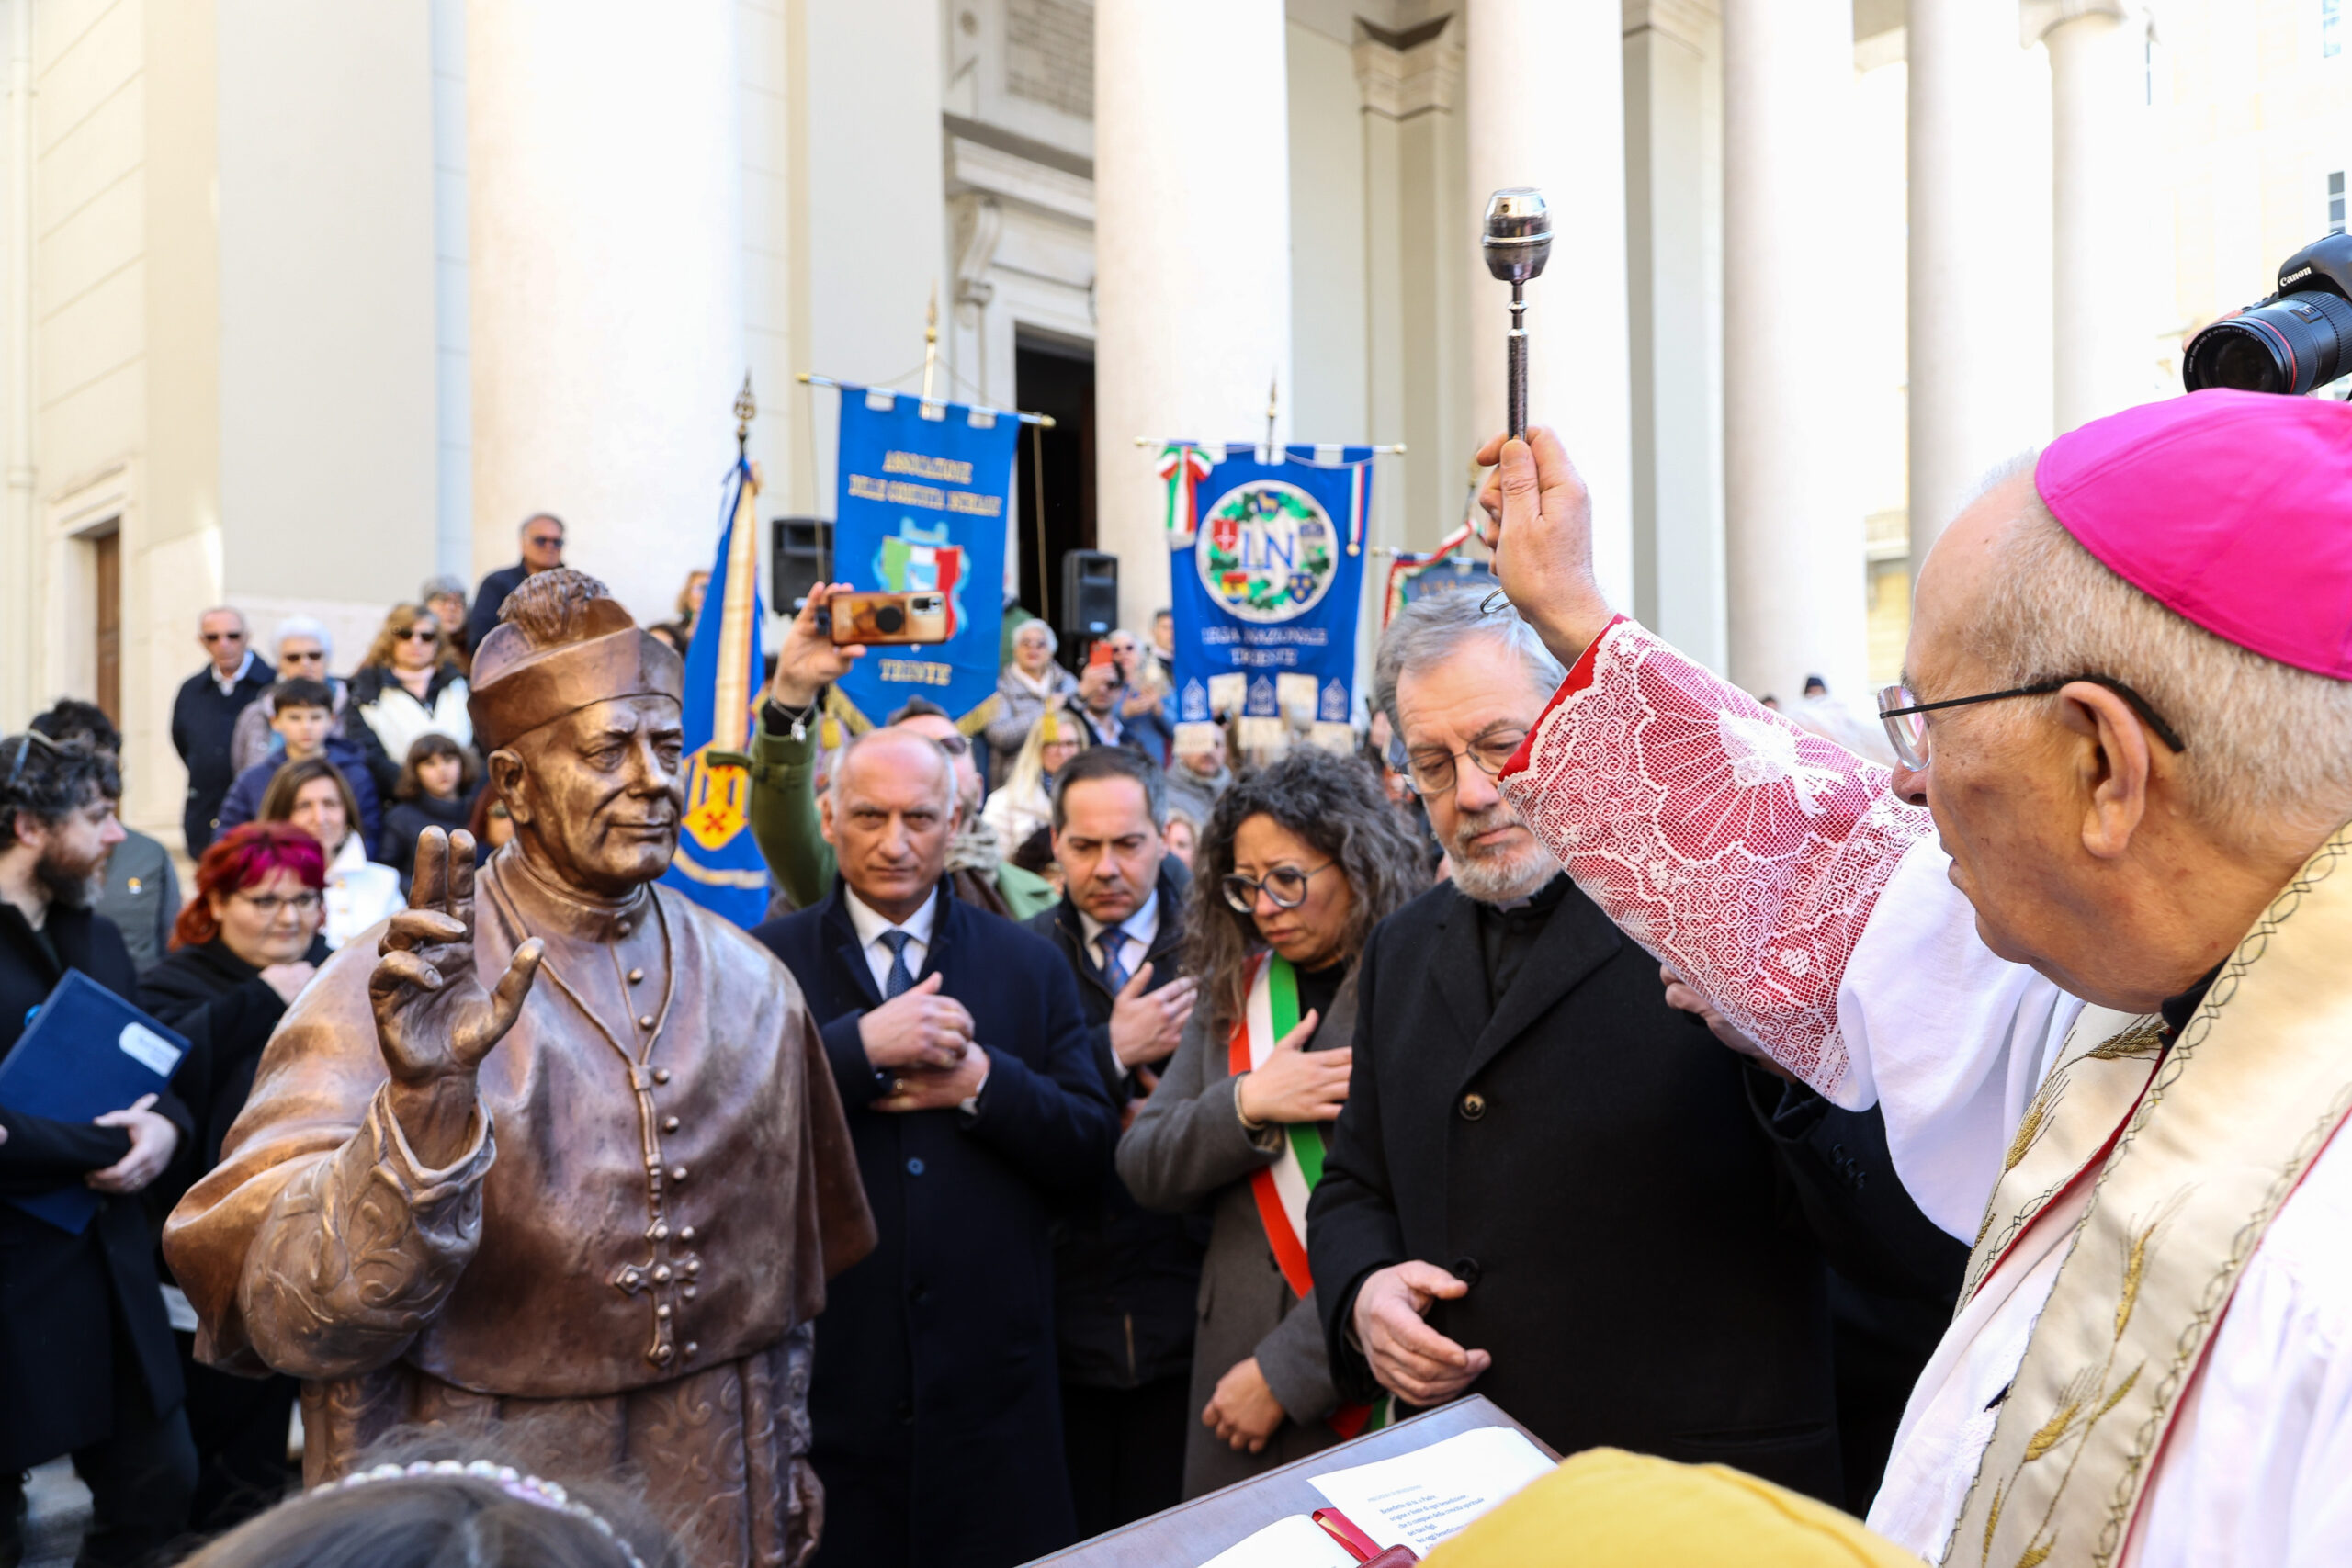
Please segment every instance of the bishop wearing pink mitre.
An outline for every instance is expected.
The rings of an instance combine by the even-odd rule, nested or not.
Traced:
[[[2212,390],[2138,408],[2084,426],[1989,485],[1941,536],[1919,577],[1904,688],[1881,699],[1902,764],[1892,773],[1798,728],[1606,606],[1592,581],[1588,498],[1552,434],[1505,448],[1489,495],[1504,589],[1571,672],[1504,776],[1509,795],[1587,892],[1766,1055],[1844,1108],[1882,1107],[1895,1168],[1920,1209],[1974,1247],[1955,1319],[1912,1394],[1870,1525],[1926,1560],[1952,1563],[2303,1568],[2352,1562],[2352,409],[2332,401]]]

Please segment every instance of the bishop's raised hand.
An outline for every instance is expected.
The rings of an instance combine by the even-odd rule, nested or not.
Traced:
[[[380,1047],[391,1081],[391,1107],[419,1159],[436,1168],[455,1161],[469,1143],[476,1104],[475,1076],[479,1066],[518,1017],[545,949],[536,937],[518,947],[493,989],[485,991],[476,972],[474,932],[475,845],[469,833],[433,828],[420,835],[408,908],[391,917],[368,985]]]

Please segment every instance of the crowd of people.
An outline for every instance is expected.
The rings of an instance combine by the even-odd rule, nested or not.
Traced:
[[[2126,996],[2021,902],[1962,727],[1944,726],[1955,860],[1928,855],[1928,709],[2067,693],[2094,801],[2042,853],[2080,905],[2171,942],[2194,914],[2164,925],[2111,892],[2156,755],[2187,747],[2097,652],[2026,657],[1940,705],[1890,694],[1883,730],[1842,746],[1825,687],[1779,716],[1610,615],[1581,564],[1577,482],[1550,435],[1508,453],[1487,504],[1527,538],[1505,580],[1529,615],[1460,591],[1406,603],[1382,632],[1360,745],[1244,750],[1171,717],[1170,620],[1067,651],[1042,620],[1010,616],[996,701],[970,716],[917,699],[858,734],[827,715],[826,692],[866,655],[820,627],[822,584],[787,625],[756,717],[748,807],[775,900],[715,991],[635,1017],[649,1043],[675,1008],[716,1027],[742,1008],[805,1007],[813,1100],[845,1131],[797,1180],[855,1188],[788,1247],[828,1255],[823,1315],[774,1350],[807,1395],[806,1461],[822,1494],[819,1565],[1023,1562],[1476,1391],[1562,1454],[1603,1448],[1733,1468],[1928,1550],[1971,1508],[1969,1442],[1997,1444],[2011,1386],[1964,1354],[2007,1300],[1963,1294],[2000,1265],[1971,1205],[2018,1182],[2022,1229],[2082,1163],[2132,1152],[2097,1126],[2045,1156],[2034,1139],[2068,1112],[2002,1055],[2072,1040],[2081,1006],[1997,953],[2058,952],[2097,995]],[[78,1127],[0,1111],[0,1197],[83,1183],[108,1199],[85,1236],[0,1205],[0,1553],[19,1471],[68,1452],[93,1491],[92,1568],[238,1525],[294,1486],[286,1441],[298,1385],[363,1365],[340,1350],[263,1355],[266,1303],[175,1281],[157,1229],[175,1203],[174,1261],[285,1219],[241,1212],[236,1185],[264,1168],[252,1116],[301,1012],[314,1051],[376,1052],[330,1035],[365,1014],[349,947],[384,951],[376,999],[441,986],[426,941],[471,940],[472,831],[504,914],[495,1007],[512,1021],[545,950],[530,925],[560,840],[575,881],[560,1003],[594,1017],[582,974],[638,1014],[648,932],[594,859],[649,853],[562,820],[514,748],[525,719],[470,691],[468,648],[518,637],[481,608],[513,594],[531,625],[633,628],[593,581],[561,569],[562,525],[538,515],[469,609],[446,581],[398,608],[347,678],[318,622],[285,622],[264,661],[234,611],[202,617],[208,660],[176,707],[195,880],[183,907],[167,855],[119,823],[120,738],[89,704],[61,702],[0,753],[0,1055],[67,967],[123,993],[191,1043],[169,1089]],[[492,1515],[651,1559],[685,1550],[631,1514],[623,1527],[492,1458],[389,1462],[208,1548],[209,1562],[263,1561],[257,1542],[325,1529],[376,1482],[427,1532]],[[2011,474],[1939,547],[1913,656],[1956,623],[2013,639],[2088,636],[1970,556],[2033,507]],[[2074,1066],[2159,1061],[2206,998],[2283,850],[2179,964],[2213,971]],[[410,1205],[484,1179],[489,1132],[448,1115],[395,1162]],[[673,715],[655,676],[634,676],[639,782],[648,800],[680,789]],[[2220,886],[2228,856],[2195,825],[2237,785],[2203,783],[2145,877],[2194,862]],[[2160,1215],[2130,1245],[2121,1306],[2046,1269],[2059,1310],[2090,1299],[2122,1346]],[[1895,995],[1995,1043],[1938,1054],[1872,1010]],[[1903,955],[1871,957],[1861,919],[1877,899],[1925,909]],[[721,1255],[694,1252],[650,1279],[725,1293]],[[285,1190],[326,1208],[364,1201],[357,1168]],[[446,1292],[429,1247],[379,1215],[402,1266]],[[741,1170],[698,1162],[697,1186],[742,1179],[775,1150],[754,1116]],[[2026,1466],[2086,1418],[2085,1382],[2018,1461]],[[2216,438],[2187,416],[2109,465]],[[263,1119],[299,1142],[311,1114],[282,1087]],[[404,1372],[433,1409],[458,1374],[436,1359]],[[647,643],[690,640],[701,583]],[[2188,706],[2199,743],[2233,744],[2211,703]],[[2289,1313],[2301,1286],[2256,1272],[2262,1303]],[[631,1058],[650,1141],[658,1072]],[[2093,1393],[2113,1409],[2137,1383],[2115,1366]],[[249,1337],[230,1376],[220,1314]],[[558,1061],[548,1028],[515,1051]],[[2135,676],[2180,706],[2173,674]]]

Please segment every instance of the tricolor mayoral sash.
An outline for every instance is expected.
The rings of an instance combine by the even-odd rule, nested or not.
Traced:
[[[1273,1165],[1255,1171],[1250,1181],[1258,1213],[1278,1267],[1294,1294],[1304,1300],[1313,1289],[1306,1242],[1306,1201],[1322,1174],[1325,1146],[1321,1126],[1314,1123],[1284,1124],[1282,1153]],[[1262,1065],[1279,1043],[1301,1020],[1295,968],[1289,962],[1269,952],[1260,956],[1242,1019],[1236,1023],[1229,1039],[1229,1072],[1238,1077]],[[1372,1405],[1344,1405],[1329,1416],[1329,1425],[1344,1438],[1386,1424],[1387,1399]]]
[[[2088,1201],[1996,1426],[1943,1561],[1988,1568],[2033,1568],[2046,1561],[2108,1565],[2119,1561],[2165,1440],[2245,1269],[2272,1220],[2352,1111],[2352,828],[2317,851],[2243,938],[2177,1039],[2166,1048],[2158,1021],[2087,1009],[2018,1128],[1972,1258],[1962,1299],[1971,1297],[2040,1213],[2087,1180]]]

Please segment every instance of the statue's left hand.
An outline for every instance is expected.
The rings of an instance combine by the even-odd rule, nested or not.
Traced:
[[[476,1107],[475,1076],[479,1066],[518,1017],[545,948],[537,938],[518,946],[494,988],[486,993],[476,975],[473,919],[474,843],[469,832],[447,834],[435,827],[420,835],[408,908],[391,917],[368,986],[381,1050],[390,1079],[391,1108],[418,1158],[435,1168],[452,1163],[467,1147]]]

